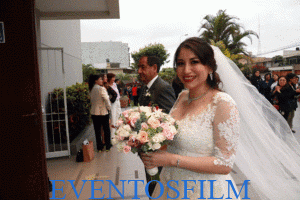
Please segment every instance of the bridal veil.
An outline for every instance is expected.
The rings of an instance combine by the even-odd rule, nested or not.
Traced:
[[[240,114],[240,137],[235,164],[244,175],[261,199],[272,200],[280,200],[287,199],[300,200],[300,146],[286,121],[281,115],[257,89],[246,79],[237,66],[220,51],[218,47],[212,46],[217,64],[217,71],[223,84],[221,88],[235,100]]]

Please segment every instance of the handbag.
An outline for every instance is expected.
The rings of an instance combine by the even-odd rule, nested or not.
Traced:
[[[88,145],[83,145],[83,161],[85,162],[89,162],[93,160],[94,158],[94,153],[93,142],[91,141],[90,140]]]
[[[76,158],[76,162],[83,162],[83,151],[81,148],[77,153]]]
[[[117,94],[110,86],[107,90],[109,95],[109,98],[112,104],[113,103],[115,102],[117,97]]]

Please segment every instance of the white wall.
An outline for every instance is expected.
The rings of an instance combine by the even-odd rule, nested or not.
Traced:
[[[40,20],[40,14],[37,9],[37,31],[38,57],[40,69],[39,73],[40,77],[42,107],[46,108],[48,97],[48,93],[53,91],[54,88],[63,88],[64,85],[69,86],[83,81],[81,55],[81,41],[80,20]],[[53,47],[63,47],[63,55],[60,51],[48,50],[42,50],[40,49],[46,47],[46,48]],[[49,152],[47,138],[48,140],[46,124],[43,122],[45,135],[46,152]],[[65,74],[63,76],[62,61],[63,61]],[[43,121],[45,121],[47,117],[43,116]],[[65,82],[63,81],[65,76]]]
[[[64,52],[63,57],[64,66],[65,74],[65,85],[70,86],[74,84],[83,82],[82,68],[81,55],[81,43],[80,20],[41,20],[39,24],[40,30],[40,41],[41,39],[40,47],[44,48],[53,47],[62,47]],[[45,50],[39,50],[40,77],[41,83],[41,88],[42,104],[46,106],[47,93],[53,91],[54,88],[62,88],[64,85],[62,70],[62,56],[61,51]]]
[[[283,53],[283,57],[287,57],[298,56],[300,55],[300,51],[292,50],[284,50]]]
[[[107,58],[108,59],[109,59],[111,63],[120,63],[120,68],[129,68],[129,50],[128,45],[127,43],[117,42],[109,41],[111,42],[82,42],[82,62],[85,64],[90,64],[105,63]]]
[[[63,47],[64,55],[63,54],[64,60],[65,73],[66,81],[66,85],[69,86],[77,83],[78,81],[80,84],[83,80],[82,70],[81,53],[81,37],[80,24],[80,20],[42,20],[40,24],[41,30],[41,47]]]

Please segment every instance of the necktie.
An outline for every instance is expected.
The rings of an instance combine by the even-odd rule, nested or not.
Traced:
[[[145,96],[148,90],[148,87],[146,86],[144,87],[143,96]]]

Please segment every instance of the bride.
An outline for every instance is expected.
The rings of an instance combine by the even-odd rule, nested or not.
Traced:
[[[167,147],[167,151],[160,151],[141,155],[146,168],[161,166],[164,167],[160,176],[160,181],[163,185],[157,184],[153,196],[162,199],[249,199],[247,192],[247,180],[261,199],[279,200],[286,199],[300,199],[300,147],[284,119],[278,112],[246,79],[234,63],[225,57],[218,48],[211,46],[199,38],[193,37],[182,42],[175,53],[174,66],[178,76],[187,89],[180,94],[170,113],[179,125],[178,133]],[[240,192],[236,186],[230,174],[234,163],[247,179]],[[220,84],[224,87],[219,88]]]

